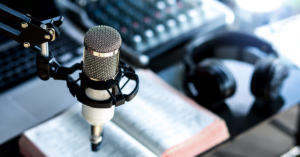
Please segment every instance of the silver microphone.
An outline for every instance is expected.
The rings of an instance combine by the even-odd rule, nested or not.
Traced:
[[[114,29],[110,27],[100,25],[89,29],[84,38],[83,68],[83,73],[93,81],[106,81],[112,79],[114,79],[118,72],[119,56],[119,49],[122,42],[120,34]],[[102,138],[102,129],[104,124],[112,119],[114,114],[114,110],[115,106],[113,105],[109,108],[101,108],[84,104],[82,106],[82,112],[83,116],[91,126],[91,134],[92,150],[96,152],[99,148]],[[90,88],[86,88],[85,91],[86,96],[94,100],[99,101],[108,100],[111,96],[107,90],[99,90]],[[107,89],[111,92],[112,92],[112,89]]]
[[[100,26],[96,26],[88,30],[84,38],[84,44],[83,67],[83,72],[91,79],[95,81],[105,81],[110,79],[114,79],[116,75],[118,70],[119,56],[119,49],[122,43],[121,37],[119,33],[114,29],[110,27],[101,25]]]

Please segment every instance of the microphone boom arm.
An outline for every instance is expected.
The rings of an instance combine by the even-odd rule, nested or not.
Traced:
[[[60,35],[60,31],[58,28],[63,22],[64,17],[60,16],[42,21],[40,21],[34,18],[27,14],[27,15],[22,14],[0,3],[0,14],[1,16],[18,24],[21,26],[20,30],[17,30],[5,24],[0,22],[0,34],[1,34],[10,38],[22,44],[26,48],[33,47],[49,41],[54,41],[56,37]]]

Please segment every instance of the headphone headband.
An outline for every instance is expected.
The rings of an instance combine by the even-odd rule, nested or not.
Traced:
[[[271,45],[267,42],[254,36],[248,34],[237,32],[226,32],[219,35],[206,37],[207,40],[199,44],[199,40],[198,42],[191,43],[190,48],[191,46],[188,56],[190,56],[192,61],[195,63],[199,62],[205,58],[214,57],[216,58],[237,60],[247,62],[251,64],[255,64],[255,61],[266,56],[278,57],[278,53],[273,49]],[[226,47],[235,46],[235,49],[231,49],[228,53],[224,54],[219,53],[216,49],[222,47]],[[249,47],[256,48],[255,54],[242,50],[243,47]],[[253,58],[251,59],[248,58]]]

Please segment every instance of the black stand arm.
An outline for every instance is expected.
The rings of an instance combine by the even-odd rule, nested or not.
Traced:
[[[22,44],[27,48],[36,46],[46,42],[55,40],[55,36],[56,37],[60,35],[60,30],[57,28],[62,24],[63,20],[63,17],[61,16],[46,20],[45,20],[41,22],[38,20],[34,18],[29,15],[25,15],[18,12],[0,3],[0,16],[1,16],[10,20],[18,24],[20,24],[21,28],[21,30],[17,30],[8,26],[3,23],[0,22],[0,34],[2,34]]]
[[[53,55],[49,55],[48,45],[48,41],[54,41],[56,37],[60,36],[60,31],[58,28],[63,22],[63,17],[61,16],[42,21],[37,20],[29,15],[25,15],[18,12],[0,3],[0,16],[1,16],[7,19],[20,25],[22,29],[17,30],[6,25],[0,21],[0,34],[1,34],[22,44],[26,48],[31,48],[38,52],[37,61],[37,66],[38,76],[43,80],[48,80],[50,77],[50,62],[54,61]],[[36,46],[41,44],[42,50]]]

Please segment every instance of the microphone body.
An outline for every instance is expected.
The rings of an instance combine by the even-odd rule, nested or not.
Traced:
[[[96,26],[90,29],[89,29],[84,38],[83,70],[83,73],[92,81],[98,82],[110,80],[115,78],[118,73],[119,55],[119,49],[122,43],[120,34],[114,29],[110,27],[106,26]],[[109,108],[102,108],[97,106],[82,104],[82,114],[83,116],[91,126],[91,134],[92,150],[96,151],[99,149],[102,138],[102,129],[104,124],[112,119],[114,115],[115,106],[113,105]],[[115,89],[109,88],[111,89],[105,90],[93,89],[93,87],[87,87],[85,91],[86,96],[91,99],[99,102],[107,100],[111,97],[111,93],[116,93]]]
[[[92,144],[92,150],[94,151],[98,151],[96,150],[100,149],[100,144],[102,140],[102,132],[103,126],[104,124],[112,119],[114,115],[114,111],[115,107],[114,105],[109,108],[98,108],[87,106],[89,105],[82,104],[82,115],[91,126],[91,135],[90,139]],[[87,96],[91,99],[98,101],[106,100],[110,98],[110,94],[105,90],[95,90],[91,88],[87,88],[85,91]]]

